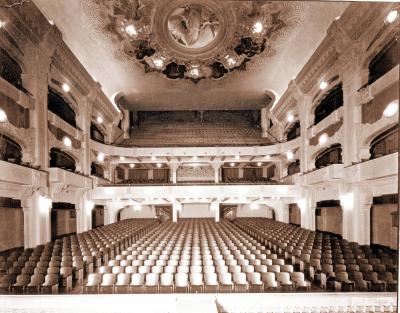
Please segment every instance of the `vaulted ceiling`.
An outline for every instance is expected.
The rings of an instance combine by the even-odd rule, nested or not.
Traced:
[[[117,93],[124,96],[121,103],[136,111],[177,110],[249,109],[259,108],[268,104],[268,90],[272,91],[279,99],[292,77],[296,75],[325,36],[327,29],[334,19],[344,11],[348,4],[344,2],[276,1],[185,0],[74,0],[62,1],[34,0],[47,18],[53,21],[63,34],[64,40],[92,77],[98,80],[107,96],[111,97]]]

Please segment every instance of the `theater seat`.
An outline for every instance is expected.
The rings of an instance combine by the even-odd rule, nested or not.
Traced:
[[[127,273],[119,273],[117,277],[117,281],[114,288],[114,292],[117,293],[128,293],[129,291],[129,286],[131,279],[131,274]]]

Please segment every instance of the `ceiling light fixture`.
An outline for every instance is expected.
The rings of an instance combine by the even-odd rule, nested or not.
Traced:
[[[191,72],[189,72],[191,76],[196,77],[198,77],[200,74],[199,69],[197,67],[193,67],[190,71]]]
[[[50,20],[48,20],[48,21],[50,25],[54,25],[54,21]]]
[[[322,81],[319,86],[320,89],[323,90],[327,88],[328,84],[326,81]]]
[[[156,157],[155,156],[151,156],[151,160],[154,160],[152,161],[156,160]]]
[[[288,160],[292,160],[294,156],[294,155],[292,151],[288,151],[286,154]]]
[[[125,157],[124,156],[120,156],[120,160],[123,160],[121,161],[125,160]]]
[[[235,158],[237,160],[241,159],[240,158],[240,155],[236,155]]]
[[[136,29],[134,25],[132,24],[130,24],[125,27],[125,32],[130,36],[136,36],[138,34]]]
[[[163,166],[162,165],[161,163],[157,163],[157,165],[155,165],[159,168]]]
[[[328,136],[325,132],[324,134],[322,134],[319,138],[319,144],[323,145],[324,144],[327,142]]]
[[[230,163],[230,166],[233,167],[235,166],[235,163],[231,162],[233,163]]]
[[[134,168],[135,166],[136,165],[132,163],[128,166],[130,166],[130,168]]]
[[[198,159],[197,156],[193,156],[192,158],[194,161]]]
[[[258,161],[257,166],[262,166],[262,164],[263,163],[259,162]]]
[[[96,119],[99,124],[103,123],[103,118],[100,116],[98,116],[97,119]]]
[[[100,162],[103,162],[105,157],[104,153],[100,152],[97,156],[97,160]]]
[[[5,111],[1,109],[0,110],[0,122],[2,123],[7,121],[7,115]]]
[[[5,22],[1,20],[0,21],[0,30],[5,24]]]
[[[63,144],[67,147],[71,147],[72,143],[71,139],[69,137],[65,136],[64,138],[63,136]]]
[[[383,113],[384,117],[390,117],[394,115],[398,112],[399,107],[399,103],[396,99],[395,101],[390,102],[385,109]]]
[[[263,29],[263,25],[262,23],[258,21],[258,22],[255,23],[252,28],[254,34],[255,33],[261,33]]]
[[[265,158],[268,160],[271,158],[270,155],[266,155]]]
[[[236,64],[236,60],[234,58],[230,57],[227,59],[228,66],[229,65],[230,66],[234,66]]]
[[[70,90],[70,86],[66,83],[65,82],[62,86],[62,88],[64,92],[69,92]]]
[[[287,117],[287,121],[290,122],[292,122],[294,119],[294,117],[290,112]]]
[[[159,69],[161,69],[163,67],[164,63],[162,59],[154,59],[153,62],[154,66]]]
[[[336,21],[340,19],[342,17],[340,15],[335,18]]]
[[[398,11],[397,10],[394,10],[390,11],[386,18],[386,20],[388,23],[392,23],[397,19],[398,15]]]

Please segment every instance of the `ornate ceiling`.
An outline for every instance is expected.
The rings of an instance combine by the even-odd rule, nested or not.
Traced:
[[[336,16],[340,14],[347,5],[342,3],[315,3],[295,1],[236,1],[214,0],[81,0],[59,1],[35,0],[46,16],[55,22],[63,33],[64,40],[93,77],[99,80],[108,96],[120,92],[124,97],[122,103],[136,110],[229,109],[252,109],[265,106],[271,90],[279,97],[292,77],[299,71],[325,34],[327,28]]]

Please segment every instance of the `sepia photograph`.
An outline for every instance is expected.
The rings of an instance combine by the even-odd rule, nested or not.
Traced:
[[[265,0],[0,0],[0,313],[398,313],[399,259],[399,143],[400,1]]]

